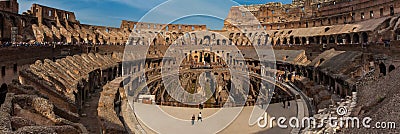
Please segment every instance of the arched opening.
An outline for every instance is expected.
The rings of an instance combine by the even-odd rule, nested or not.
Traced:
[[[295,40],[295,44],[301,44],[300,38],[298,37],[296,37]]]
[[[157,42],[157,38],[154,38],[153,40],[153,44],[154,46],[158,44],[156,44]]]
[[[357,43],[356,44],[361,42],[359,42],[359,38],[360,38],[358,33],[355,33],[353,36],[353,43]]]
[[[348,44],[351,42],[351,38],[350,34],[345,34],[345,36],[343,42],[343,43]]]
[[[265,36],[265,41],[264,45],[268,45],[269,40],[269,36],[271,35],[268,34],[266,35]]]
[[[292,36],[291,35],[289,43],[292,44],[294,44],[295,40],[294,42],[294,37]]]
[[[386,66],[383,62],[379,64],[380,72],[380,74],[383,74],[383,76],[386,76]]]
[[[339,44],[343,44],[344,42],[343,43],[343,39],[342,35],[338,35],[337,40],[337,41]]]
[[[309,43],[312,44],[316,43],[313,37],[309,37]]]
[[[323,43],[319,41],[321,41],[321,37],[319,36],[317,36],[315,42],[318,44]]]
[[[302,37],[302,42],[303,44],[307,44],[307,39],[304,37]]]
[[[287,38],[284,38],[283,43],[283,44],[287,45],[285,44],[288,44]]]
[[[322,42],[323,44],[327,44],[328,42],[328,38],[327,40],[326,36],[323,36],[322,38]]]
[[[368,41],[368,34],[365,32],[363,32],[362,35],[362,41],[363,43],[367,43]]]
[[[274,43],[274,39],[272,37],[271,39],[271,45],[276,45]]]
[[[209,53],[205,53],[204,56],[204,62],[210,64],[211,64],[211,54]]]
[[[276,43],[276,45],[281,45],[281,40],[279,38]]]
[[[335,39],[334,36],[329,36],[329,42],[330,44],[335,43]]]
[[[0,106],[4,103],[8,90],[7,84],[3,83],[0,88]]]
[[[13,64],[13,72],[15,75],[18,71],[18,65],[17,64]]]
[[[389,73],[395,70],[396,69],[394,65],[390,65],[389,68]]]
[[[13,16],[10,17],[11,21],[12,27],[18,27],[17,19]]]

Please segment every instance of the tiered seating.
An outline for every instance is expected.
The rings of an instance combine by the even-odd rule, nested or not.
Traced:
[[[41,79],[42,79],[54,86],[57,91],[62,93],[70,99],[76,102],[74,92],[77,93],[78,91],[77,84],[83,79],[88,81],[88,74],[93,71],[97,69],[103,69],[111,67],[116,66],[119,61],[121,61],[121,54],[117,53],[111,56],[104,56],[99,54],[95,54],[89,53],[91,54],[84,54],[80,56],[76,55],[71,57],[70,55],[66,58],[58,60],[55,62],[48,60],[44,60],[44,62],[38,61],[34,64],[30,66],[28,70],[34,74]]]

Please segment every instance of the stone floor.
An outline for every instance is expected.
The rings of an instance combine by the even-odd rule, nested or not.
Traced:
[[[85,126],[90,133],[99,134],[100,132],[100,126],[97,115],[97,111],[98,103],[100,95],[98,91],[93,94],[91,94],[91,98],[84,104],[84,107],[82,111],[82,115],[86,115],[81,117],[80,122],[81,123]]]

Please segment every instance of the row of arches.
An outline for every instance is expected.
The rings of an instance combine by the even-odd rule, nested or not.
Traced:
[[[314,44],[353,44],[366,43],[371,42],[371,41],[368,34],[365,32],[361,33],[354,33],[350,34],[332,35],[324,36],[304,37],[296,37],[292,36],[285,38],[279,38],[272,39],[272,42],[270,42],[274,45],[282,45],[295,44],[299,45]]]
[[[393,65],[389,65],[388,69],[386,65],[386,64],[382,62],[379,64],[379,68],[380,74],[383,74],[381,75],[385,76],[389,73],[395,70],[397,68]]]
[[[14,33],[21,34],[23,33],[25,35],[21,36],[24,38],[22,40],[29,40],[32,36],[33,38],[33,32],[28,32],[27,28],[30,28],[31,25],[35,24],[39,23],[38,22],[37,18],[30,17],[18,15],[19,14],[8,14],[0,13],[0,41],[6,42],[15,41],[19,41],[22,39],[17,38],[17,36],[16,35],[12,35],[14,31]],[[15,28],[17,29],[12,29]]]

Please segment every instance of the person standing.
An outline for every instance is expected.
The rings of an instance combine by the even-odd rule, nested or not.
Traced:
[[[281,101],[283,102],[283,108],[285,108],[286,102],[285,100]]]
[[[194,125],[195,117],[195,115],[193,113],[192,120],[192,125]]]
[[[287,105],[288,109],[290,109],[290,102],[289,100]]]
[[[201,121],[202,123],[202,116],[201,111],[198,115],[198,121]]]

